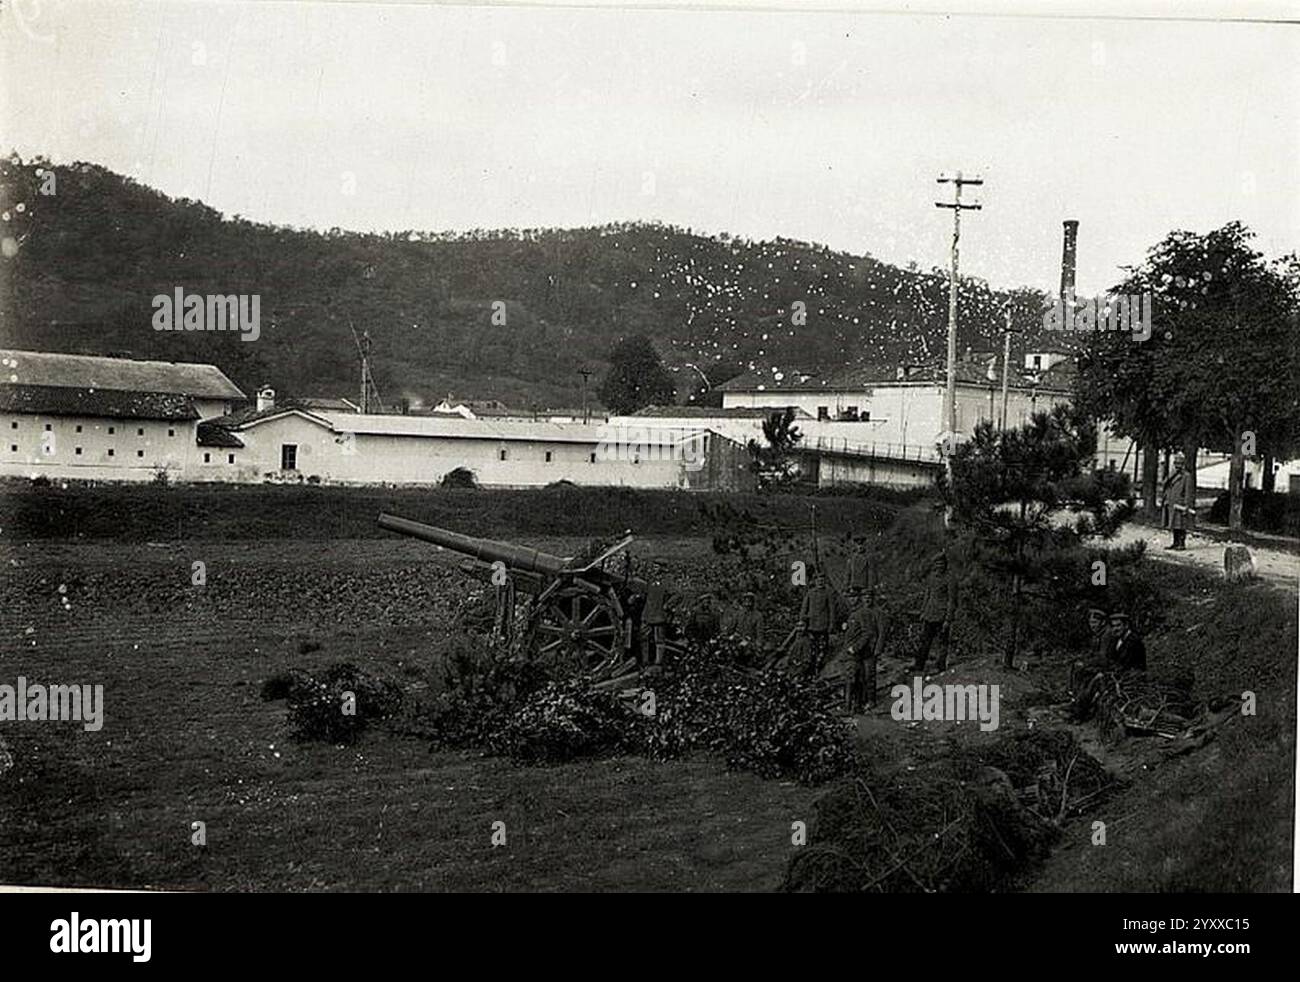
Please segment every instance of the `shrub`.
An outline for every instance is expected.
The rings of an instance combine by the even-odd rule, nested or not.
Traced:
[[[1268,492],[1253,488],[1245,488],[1242,500],[1242,522],[1244,527],[1250,530],[1279,535],[1300,536],[1300,495],[1275,492]],[[1211,507],[1208,517],[1209,521],[1226,526],[1229,521],[1229,492],[1225,490],[1219,494]]]
[[[649,754],[669,758],[696,748],[722,753],[730,767],[751,771],[763,777],[789,777],[814,785],[848,772],[855,758],[843,721],[828,709],[824,684],[770,670],[756,673],[743,667],[750,654],[743,644],[725,638],[690,647],[662,679],[652,683],[656,707],[655,723],[647,732]]]
[[[444,475],[440,483],[440,487],[451,489],[476,489],[478,485],[475,473],[470,469],[463,467],[457,467]]]
[[[509,718],[501,729],[488,734],[487,749],[521,763],[561,762],[578,758],[636,751],[644,744],[643,733],[649,720],[624,703],[614,693],[593,691],[582,678],[550,682],[526,700],[520,709]]]
[[[288,713],[292,737],[301,742],[319,741],[344,744],[353,742],[369,724],[393,717],[401,707],[403,693],[396,684],[366,672],[349,663],[340,663],[332,666],[319,676],[296,670],[268,679],[262,690],[263,698],[277,698],[282,691],[288,703]],[[351,712],[345,710],[351,693]]]

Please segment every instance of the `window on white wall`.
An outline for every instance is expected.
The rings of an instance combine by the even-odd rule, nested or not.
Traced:
[[[211,462],[211,456],[210,452],[205,452],[203,455],[203,462],[206,464]]]
[[[498,459],[501,461],[507,461],[507,449],[503,447],[498,450]]]
[[[553,452],[549,450],[545,452],[545,463],[551,463],[553,459],[552,453]]]

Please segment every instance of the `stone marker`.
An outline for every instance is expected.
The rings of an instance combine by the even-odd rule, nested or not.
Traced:
[[[1245,545],[1233,544],[1226,547],[1224,553],[1224,559],[1225,579],[1229,582],[1237,582],[1254,578],[1256,574],[1255,564],[1250,552]]]

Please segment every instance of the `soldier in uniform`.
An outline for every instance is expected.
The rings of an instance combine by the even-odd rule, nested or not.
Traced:
[[[1105,671],[1112,667],[1112,652],[1114,639],[1109,629],[1108,617],[1106,611],[1100,608],[1095,607],[1088,609],[1087,618],[1090,637],[1089,652],[1087,658],[1075,661],[1072,668],[1069,686],[1070,692],[1077,697],[1084,687],[1097,673]]]
[[[947,667],[952,625],[955,615],[957,599],[957,584],[946,550],[940,550],[930,558],[926,575],[925,592],[919,616],[921,627],[921,636],[913,668],[919,674],[924,674],[930,650],[936,638],[943,634],[943,646],[936,667],[936,671],[943,672]]]
[[[837,602],[821,570],[812,571],[811,581],[805,592],[800,611],[798,625],[800,632],[808,637],[810,654],[805,673],[809,678],[815,678],[826,663],[829,647],[829,635],[838,622]]]
[[[686,627],[686,635],[697,642],[707,642],[715,638],[718,634],[720,629],[719,618],[713,595],[707,592],[697,598],[691,610]]]
[[[860,591],[849,591],[850,614],[846,625],[841,657],[845,663],[840,667],[844,677],[846,711],[850,716],[874,708],[877,696],[876,681],[878,660],[885,646],[887,618],[884,611],[875,602],[873,598]]]
[[[1075,698],[1072,709],[1075,720],[1087,719],[1105,676],[1105,670],[1119,673],[1142,672],[1146,671],[1146,653],[1143,639],[1132,629],[1129,614],[1116,612],[1110,615],[1102,646],[1107,658],[1106,665],[1094,673],[1081,687]]]
[[[854,537],[853,550],[849,556],[847,589],[850,595],[856,590],[864,595],[869,603],[872,599],[878,584],[878,576],[875,562],[867,548],[865,536],[859,535]]]
[[[1187,530],[1195,524],[1196,513],[1195,486],[1192,476],[1186,471],[1184,458],[1180,455],[1175,457],[1173,470],[1163,485],[1163,513],[1165,526],[1171,530],[1173,542],[1167,548],[1179,551],[1185,550]]]
[[[723,629],[724,633],[741,639],[749,643],[753,651],[753,659],[758,662],[763,651],[764,620],[761,613],[756,606],[756,595],[752,592],[747,592],[743,595],[741,607],[730,614]]]
[[[1110,616],[1110,632],[1113,637],[1113,649],[1112,658],[1118,670],[1129,672],[1144,672],[1147,666],[1145,645],[1142,638],[1133,630],[1129,614],[1117,611]]]
[[[668,611],[675,603],[678,597],[664,585],[664,565],[656,562],[645,591],[645,601],[641,613],[641,622],[646,644],[642,644],[642,658],[646,663],[662,666],[669,623]]]

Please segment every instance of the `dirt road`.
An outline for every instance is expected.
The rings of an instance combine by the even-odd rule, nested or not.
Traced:
[[[1213,569],[1223,575],[1225,543],[1193,531],[1188,534],[1186,551],[1180,552],[1166,549],[1170,542],[1170,532],[1161,528],[1128,522],[1110,542],[1116,546],[1125,546],[1139,540],[1146,542],[1149,555],[1152,559]],[[1295,590],[1300,580],[1300,557],[1278,550],[1257,547],[1252,545],[1248,547],[1254,559],[1258,575],[1268,583],[1289,590]]]

